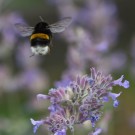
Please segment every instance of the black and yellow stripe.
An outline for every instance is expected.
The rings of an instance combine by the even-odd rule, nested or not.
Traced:
[[[48,35],[43,33],[34,33],[36,34],[32,34],[30,38],[30,40],[32,40],[38,38],[45,39],[49,40],[50,39]]]

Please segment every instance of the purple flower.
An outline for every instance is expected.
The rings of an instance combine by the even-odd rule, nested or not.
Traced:
[[[57,132],[53,135],[66,135],[66,130],[64,128],[63,130]]]
[[[53,114],[60,111],[63,111],[63,107],[62,109],[61,106],[58,104],[52,104],[52,105],[48,107],[48,109],[50,112],[50,114]]]
[[[118,100],[114,100],[113,106],[116,107],[118,107],[119,103],[119,101]]]
[[[96,116],[91,116],[90,120],[93,128],[95,127],[95,123],[99,120],[100,117],[98,115]]]
[[[113,105],[114,107],[118,107],[119,103],[119,100],[118,102],[117,97],[119,97],[120,96],[122,92],[118,93],[118,94],[110,92],[109,92],[108,96],[112,98],[113,101],[114,99]]]
[[[64,131],[65,133],[67,128],[68,124],[67,126],[67,120],[69,124],[70,123],[65,117],[62,112],[58,112],[53,114],[52,114],[48,117],[46,119],[44,123],[46,124],[47,127],[48,125],[48,130],[52,132],[54,134],[59,135],[60,134],[61,135],[63,133],[64,135]]]
[[[110,92],[109,92],[108,96],[112,98],[113,100],[117,100],[115,99],[120,96],[122,92],[118,93],[118,94]]]
[[[33,126],[34,126],[33,131],[35,134],[36,132],[39,127],[39,126],[44,124],[44,120],[36,121],[34,119],[30,119]]]
[[[99,135],[102,131],[102,129],[98,128],[94,131],[95,132],[88,134],[91,135]]]
[[[48,130],[52,132],[55,135],[66,135],[66,130],[69,128],[73,133],[74,129],[73,126],[76,124],[81,124],[88,120],[90,121],[93,128],[95,128],[97,121],[101,118],[102,114],[102,108],[104,107],[104,103],[109,101],[110,96],[113,101],[113,106],[116,107],[119,105],[119,101],[117,99],[121,94],[123,92],[117,93],[112,93],[113,86],[117,85],[122,86],[127,89],[127,83],[129,87],[129,82],[125,80],[123,84],[122,82],[123,76],[119,79],[115,81],[113,80],[111,75],[105,76],[102,72],[98,71],[94,68],[90,68],[91,73],[90,76],[84,75],[86,76],[77,76],[75,81],[70,81],[70,84],[65,87],[59,87],[55,89],[50,89],[48,95],[39,94],[37,95],[37,99],[45,99],[49,100],[51,105],[47,108],[50,112],[50,116],[48,117],[43,121],[35,121],[31,119],[32,123],[34,126],[34,133],[40,125],[44,124],[48,126]],[[98,130],[94,132],[93,131],[93,135],[97,135],[102,131]]]
[[[125,80],[123,83],[122,81],[124,77],[124,75],[123,75],[118,79],[113,81],[115,82],[113,82],[115,86],[116,85],[123,86],[125,88],[129,88],[129,81]]]

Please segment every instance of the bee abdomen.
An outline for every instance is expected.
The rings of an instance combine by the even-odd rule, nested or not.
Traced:
[[[41,33],[35,33],[33,34],[32,34],[30,38],[31,44],[31,46],[37,46],[38,45],[43,46],[47,46],[48,45],[49,46],[51,40],[51,36],[49,34]]]
[[[48,35],[43,33],[34,33],[36,34],[32,34],[30,38],[30,40],[32,40],[38,38],[49,40],[50,39]]]

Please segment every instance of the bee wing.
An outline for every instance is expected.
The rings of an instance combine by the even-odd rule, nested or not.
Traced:
[[[59,33],[64,31],[65,29],[66,28],[71,24],[72,20],[72,18],[71,17],[68,17],[64,18],[61,20],[53,24],[49,25],[49,27],[48,27],[52,33]]]
[[[34,29],[34,27],[30,27],[25,25],[25,24],[24,24],[19,23],[15,24],[15,26],[20,33],[21,35],[25,37],[26,36],[30,36],[32,33]]]

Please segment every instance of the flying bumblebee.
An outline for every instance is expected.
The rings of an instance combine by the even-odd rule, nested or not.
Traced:
[[[32,56],[35,55],[46,55],[50,50],[50,44],[52,40],[52,33],[59,33],[64,31],[70,24],[72,20],[72,18],[70,17],[66,17],[59,21],[53,24],[50,24],[50,25],[44,21],[42,17],[40,17],[41,21],[41,22],[38,23],[34,26],[36,27],[30,27],[20,23],[15,24],[15,25],[17,29],[20,33],[22,36],[27,37],[25,36],[30,36],[31,47],[32,55]]]

